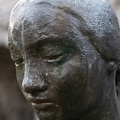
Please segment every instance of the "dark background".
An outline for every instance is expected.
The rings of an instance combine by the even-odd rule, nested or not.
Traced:
[[[14,64],[11,60],[9,52],[7,46],[7,34],[8,24],[10,13],[11,10],[18,0],[0,0],[0,120],[37,120],[37,119],[32,109],[23,96],[17,84],[15,74],[15,69]],[[120,0],[109,0],[111,3],[117,15],[120,24]]]

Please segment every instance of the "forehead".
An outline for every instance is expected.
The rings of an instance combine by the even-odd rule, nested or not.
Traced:
[[[9,41],[12,47],[12,45],[14,45],[21,49],[23,48],[20,46],[25,46],[34,42],[40,41],[45,39],[46,38],[57,38],[54,40],[58,41],[59,39],[58,38],[66,36],[72,40],[75,41],[77,37],[77,45],[82,46],[81,42],[81,40],[83,36],[83,43],[84,41],[84,37],[88,38],[87,42],[93,46],[103,57],[103,58],[111,60],[115,59],[119,59],[120,53],[119,44],[120,46],[119,28],[117,20],[115,15],[110,6],[109,2],[106,0],[96,0],[98,1],[90,0],[57,0],[45,0],[39,0],[33,1],[35,0],[21,0],[17,6],[13,10],[10,21],[9,37]],[[35,4],[38,3],[36,1],[40,1],[39,2],[39,4]],[[78,36],[82,36],[82,37],[78,37]]]
[[[22,44],[26,45],[36,43],[45,39],[54,38],[52,39],[59,38],[70,37],[75,35],[75,32],[78,32],[77,27],[81,25],[79,24],[83,21],[81,19],[81,21],[76,18],[70,14],[66,14],[63,10],[51,7],[52,6],[46,5],[42,5],[44,6],[40,6],[40,8],[35,7],[26,11],[24,11],[24,14],[19,15],[18,18],[15,19],[17,20],[14,20],[11,29],[11,35],[15,38],[10,42],[13,42],[17,44],[22,46]],[[19,18],[21,18],[22,19],[17,19]],[[12,18],[13,20],[14,18],[14,17]]]

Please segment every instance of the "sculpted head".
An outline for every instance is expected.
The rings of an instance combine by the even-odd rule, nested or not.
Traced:
[[[78,120],[93,111],[97,109],[102,104],[104,106],[102,102],[115,93],[115,76],[119,65],[120,55],[120,43],[118,23],[116,17],[111,8],[107,0],[62,0],[21,0],[14,8],[11,14],[9,32],[9,46],[12,58],[15,63],[18,83],[26,98],[34,108],[40,120]]]

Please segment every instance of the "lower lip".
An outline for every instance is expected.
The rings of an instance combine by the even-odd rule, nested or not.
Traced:
[[[58,108],[56,107],[58,106],[53,103],[48,103],[50,102],[46,103],[42,103],[38,104],[36,103],[32,103],[32,105],[34,108],[42,111],[43,110],[49,110],[54,108]]]

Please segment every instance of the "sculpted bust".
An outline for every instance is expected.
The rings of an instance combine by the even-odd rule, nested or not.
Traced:
[[[119,67],[120,61],[120,34],[118,23],[115,15],[111,8],[111,7],[107,0],[20,0],[17,4],[12,11],[10,19],[9,32],[9,47],[11,54],[12,59],[15,63],[16,67],[16,71],[18,83],[22,91],[26,98],[32,106],[37,114],[40,120],[120,120],[119,115],[117,101],[116,86],[117,72]]]

